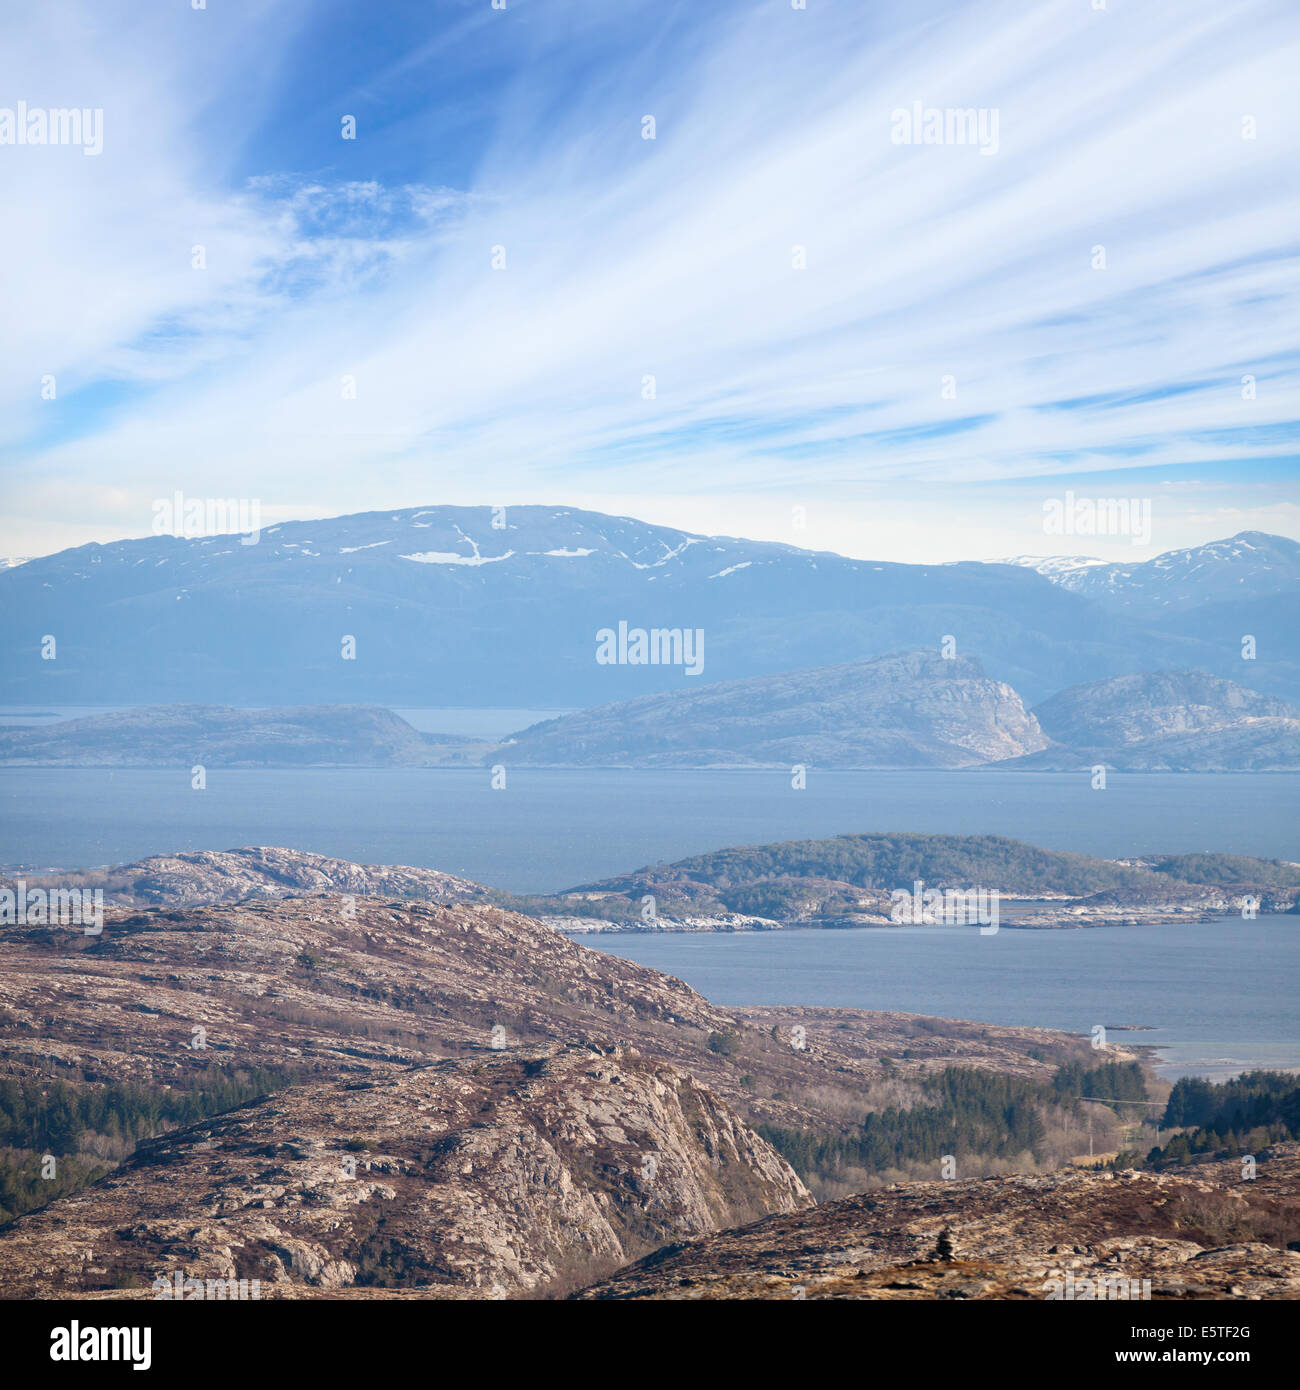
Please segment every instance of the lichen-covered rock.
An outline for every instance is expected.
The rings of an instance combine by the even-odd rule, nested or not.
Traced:
[[[471,881],[438,871],[408,866],[363,865],[310,852],[276,847],[245,847],[223,851],[190,851],[153,855],[141,861],[104,870],[80,870],[74,877],[79,888],[102,889],[105,903],[134,907],[179,907],[233,903],[252,898],[283,898],[308,894],[334,894],[450,903],[481,896],[484,890]],[[68,886],[68,875],[26,875],[27,888]],[[0,881],[12,886],[13,878]]]

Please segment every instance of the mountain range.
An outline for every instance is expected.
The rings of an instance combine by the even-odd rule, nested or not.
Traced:
[[[900,564],[862,560],[775,543],[713,537],[567,507],[472,508],[437,506],[276,525],[256,536],[158,537],[78,547],[0,571],[0,701],[102,705],[200,701],[247,705],[295,705],[313,702],[573,708],[697,685],[867,659],[902,650],[935,650],[951,636],[959,653],[978,653],[990,678],[1011,685],[1031,704],[1081,682],[1158,668],[1201,669],[1230,678],[1239,673],[1244,635],[1256,643],[1250,683],[1262,692],[1300,699],[1300,625],[1296,621],[1296,543],[1253,533],[1135,565],[1047,574],[1020,563]],[[633,648],[601,661],[599,633],[630,629],[700,634],[700,659],[637,662]]]

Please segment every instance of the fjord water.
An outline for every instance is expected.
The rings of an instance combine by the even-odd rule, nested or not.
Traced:
[[[720,1005],[766,1004],[835,1006],[907,1012],[1001,1024],[1032,1025],[1088,1034],[1096,1024],[1141,1028],[1109,1033],[1111,1043],[1159,1047],[1159,1070],[1171,1077],[1193,1073],[1218,1079],[1257,1067],[1300,1068],[1300,917],[1264,916],[1249,922],[1236,917],[1209,923],[1048,931],[1001,930],[985,937],[974,927],[923,927],[904,929],[805,930],[729,935],[703,934],[584,936],[586,944],[677,976]]]
[[[272,844],[366,862],[433,867],[513,892],[551,892],[636,868],[728,846],[870,831],[1005,835],[1045,847],[1111,857],[1157,852],[1216,851],[1300,861],[1300,774],[1112,775],[1105,791],[1092,790],[1088,775],[1016,772],[809,772],[806,790],[792,790],[789,773],[512,769],[504,789],[493,790],[487,769],[208,769],[205,790],[191,789],[189,769],[0,768],[0,866],[76,868],[128,862],[159,852]]]

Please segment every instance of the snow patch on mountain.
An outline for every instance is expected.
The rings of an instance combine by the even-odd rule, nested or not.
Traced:
[[[1044,576],[1059,582],[1066,576],[1098,566],[1104,566],[1107,562],[1097,557],[1081,556],[1059,556],[1049,557],[1022,555],[986,562],[991,563],[1014,565],[1031,569]]]
[[[477,553],[471,556],[466,556],[453,552],[421,552],[401,555],[399,558],[426,564],[437,564],[479,566],[498,562],[512,557],[516,553],[512,550],[502,555],[494,556],[483,556]]]

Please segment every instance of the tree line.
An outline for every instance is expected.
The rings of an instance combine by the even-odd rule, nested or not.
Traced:
[[[130,1084],[74,1085],[31,1078],[0,1077],[0,1224],[95,1180],[143,1141],[166,1130],[185,1126],[267,1095],[297,1081],[297,1073],[260,1068],[225,1069],[214,1067],[193,1075],[185,1086],[168,1087]]]
[[[1059,1067],[1050,1081],[1042,1082],[977,1068],[950,1066],[919,1081],[927,1102],[910,1108],[892,1106],[866,1114],[860,1126],[846,1133],[821,1133],[762,1124],[757,1129],[803,1177],[832,1177],[850,1167],[873,1173],[936,1161],[949,1154],[981,1158],[1012,1158],[1026,1153],[1040,1160],[1046,1133],[1044,1114],[1053,1108],[1077,1112],[1086,1097],[1101,1096],[1117,1100],[1146,1098],[1146,1082],[1139,1063],[1106,1063],[1091,1068],[1073,1062]]]

